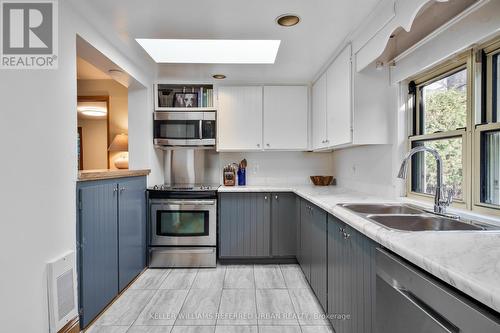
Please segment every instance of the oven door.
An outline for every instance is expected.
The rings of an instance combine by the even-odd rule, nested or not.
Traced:
[[[216,246],[216,199],[204,200],[163,199],[151,202],[151,236],[150,241],[152,246]]]
[[[154,144],[162,146],[215,146],[215,129],[216,125],[215,118],[215,112],[196,112],[191,111],[187,112],[154,112]]]

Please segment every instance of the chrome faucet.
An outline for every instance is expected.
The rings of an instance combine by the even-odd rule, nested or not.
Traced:
[[[398,174],[398,178],[402,179],[406,179],[407,173],[408,164],[411,159],[413,155],[419,152],[428,152],[435,158],[436,162],[436,168],[437,172],[436,179],[436,185],[434,203],[434,213],[441,214],[446,214],[446,208],[452,203],[453,199],[453,190],[447,191],[447,195],[445,199],[444,190],[443,180],[442,165],[443,167],[442,159],[438,152],[435,149],[424,146],[417,146],[408,152],[403,160]]]

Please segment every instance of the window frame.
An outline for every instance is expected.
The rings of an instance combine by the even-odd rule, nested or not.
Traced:
[[[473,57],[472,50],[469,50],[435,67],[412,79],[415,86],[413,93],[410,97],[415,101],[410,118],[410,135],[408,138],[408,151],[412,148],[414,142],[419,141],[429,141],[439,139],[444,139],[462,137],[462,172],[463,176],[462,183],[462,199],[453,201],[453,207],[465,209],[471,209],[471,168],[469,163],[471,155],[471,131],[473,120],[473,85],[474,81],[473,68]],[[464,128],[425,134],[423,132],[422,110],[421,109],[422,103],[421,88],[434,82],[458,72],[464,69],[467,71],[467,84],[466,123]],[[409,176],[406,185],[406,193],[409,198],[433,202],[435,196],[433,195],[412,191],[413,177],[412,163],[409,163]]]
[[[473,198],[472,211],[485,214],[500,216],[500,205],[494,205],[481,202],[481,174],[482,170],[481,163],[481,137],[483,133],[493,131],[500,131],[500,110],[497,110],[496,118],[493,112],[493,62],[495,55],[500,54],[500,36],[480,46],[482,57],[482,67],[481,76],[486,79],[481,81],[483,82],[481,96],[487,100],[481,102],[482,108],[480,122],[474,126],[473,132],[473,158],[471,162],[473,166],[473,189],[472,194]]]

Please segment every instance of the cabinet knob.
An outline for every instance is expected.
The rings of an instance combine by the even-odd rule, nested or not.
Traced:
[[[113,187],[113,193],[116,193],[118,190],[119,189],[115,187],[114,189]]]
[[[350,238],[351,235],[348,233],[344,232],[343,236],[344,234],[344,239],[346,239],[346,240]]]
[[[265,145],[268,147],[270,147],[270,144],[268,143]]]
[[[126,190],[126,188],[125,187],[121,187],[120,190],[120,192],[122,192]]]
[[[257,147],[260,147],[260,144],[257,144]]]
[[[275,199],[278,200],[278,195],[275,195]]]
[[[329,143],[329,140],[327,139],[326,138],[325,143]]]
[[[267,200],[268,199],[267,195],[263,197],[265,198],[263,199]]]
[[[339,232],[342,232],[340,233],[344,232],[344,229],[342,227],[339,227]]]

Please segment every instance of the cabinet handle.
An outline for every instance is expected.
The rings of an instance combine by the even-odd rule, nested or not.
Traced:
[[[116,193],[118,190],[119,189],[115,187],[114,189],[113,187],[113,193]]]
[[[126,190],[126,188],[125,187],[121,187],[120,190],[120,192],[122,192]]]
[[[343,233],[345,231],[344,228],[340,227],[339,228],[339,232]]]
[[[348,233],[344,232],[343,236],[344,234],[344,239],[346,240],[350,238],[351,235]]]

